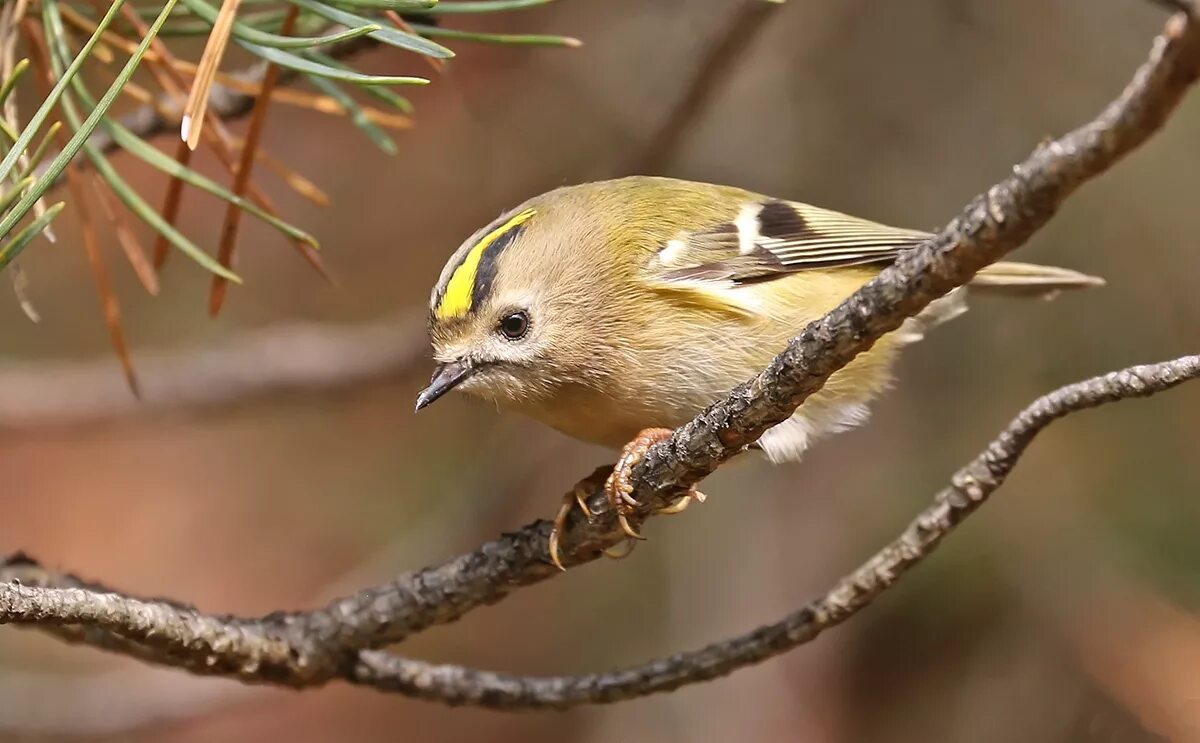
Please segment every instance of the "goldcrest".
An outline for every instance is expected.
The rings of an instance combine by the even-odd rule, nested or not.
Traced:
[[[430,331],[437,370],[416,401],[418,411],[454,388],[526,414],[575,438],[619,449],[646,429],[674,429],[763,369],[806,324],[828,312],[892,261],[899,252],[929,238],[929,233],[887,226],[807,204],[773,198],[732,187],[657,177],[631,177],[560,188],[530,199],[473,234],[450,258],[430,296]],[[898,349],[920,339],[928,329],[964,312],[967,295],[976,291],[1026,297],[1048,297],[1061,290],[1102,285],[1102,280],[1072,270],[1004,261],[987,267],[967,286],[940,299],[837,372],[786,421],[766,431],[757,444],[772,462],[795,460],[818,438],[858,425],[868,418],[868,403],[887,387]]]

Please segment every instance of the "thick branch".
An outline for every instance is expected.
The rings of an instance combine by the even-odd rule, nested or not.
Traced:
[[[978,269],[1010,252],[1049,220],[1066,197],[1087,180],[1098,175],[1159,129],[1200,73],[1200,26],[1178,13],[1156,40],[1150,57],[1118,99],[1089,124],[1040,147],[1006,179],[969,203],[963,213],[927,242],[903,254],[898,261],[824,317],[810,324],[766,370],[677,430],[669,440],[655,446],[634,472],[635,492],[645,516],[669,504],[682,488],[699,480],[760,435],[767,428],[787,418],[826,379],[883,335],[948,291],[969,281]],[[551,525],[540,522],[447,563],[403,576],[392,584],[332,605],[328,611],[335,616],[357,616],[367,620],[355,626],[326,622],[320,614],[313,629],[325,642],[347,647],[386,644],[433,624],[451,622],[476,606],[500,600],[520,586],[544,580],[555,572],[547,563],[546,541]],[[588,502],[596,516],[588,520],[575,511],[562,541],[566,563],[588,562],[625,538],[597,487]]]
[[[304,673],[304,659],[322,651],[300,638],[289,639],[266,620],[256,623],[203,615],[188,607],[162,600],[143,600],[118,594],[69,576],[57,576],[24,558],[14,558],[0,568],[0,579],[14,581],[7,591],[0,590],[0,620],[43,627],[66,639],[199,673],[232,675],[250,681],[306,686],[341,678],[357,684],[456,705],[465,704],[502,709],[562,708],[581,704],[610,703],[670,690],[726,675],[804,644],[863,609],[936,548],[945,537],[1002,485],[1036,435],[1053,421],[1082,410],[1125,399],[1150,396],[1200,376],[1200,354],[1157,364],[1132,367],[1064,387],[1040,398],[1020,413],[979,455],[951,478],[950,485],[896,538],[822,596],[775,623],[706,647],[622,670],[581,676],[523,677],[451,665],[436,665],[375,650],[349,652],[342,658],[327,658],[320,666],[331,670],[328,676]]]
[[[973,201],[956,220],[798,336],[767,370],[675,432],[670,441],[655,447],[634,475],[644,514],[669,502],[678,490],[702,478],[772,425],[785,419],[835,371],[934,299],[969,280],[978,269],[1020,245],[1052,216],[1063,200],[1083,182],[1098,175],[1159,128],[1200,73],[1200,33],[1184,14],[1175,16],[1157,40],[1150,59],[1119,98],[1092,123],[1036,150],[1010,177]],[[559,573],[547,563],[547,523],[538,522],[448,563],[406,575],[392,583],[334,603],[319,611],[246,620],[206,616],[168,602],[143,601],[76,588],[36,588],[0,584],[0,622],[55,625],[78,624],[146,651],[143,656],[200,671],[296,685],[310,685],[349,677],[361,683],[433,686],[444,671],[414,677],[407,671],[390,675],[381,655],[360,652],[380,647],[437,623],[452,621],[478,605],[499,600],[519,587]],[[625,675],[591,678],[617,697],[678,686],[681,669],[704,679],[790,647],[861,608],[984,498],[1011,464],[1004,451],[1019,453],[1028,440],[1008,443],[971,467],[929,514],[824,600],[772,628],[760,630],[742,642],[724,643]],[[1091,394],[1098,402],[1164,389],[1197,372],[1195,357],[1171,365],[1148,367],[1064,393],[1062,401],[1047,403],[1023,425],[1029,436],[1056,415],[1054,404],[1075,410],[1071,395]],[[623,538],[609,513],[572,520],[564,541],[569,563],[586,562]],[[480,683],[445,697],[467,702],[478,690],[480,703],[505,695]],[[553,705],[582,700],[564,689]],[[604,499],[595,492],[590,503],[599,511]]]
[[[1063,387],[1036,400],[1016,417],[975,459],[958,471],[924,511],[917,516],[899,536],[820,597],[777,622],[703,648],[613,672],[576,676],[542,677],[515,676],[450,665],[435,665],[378,651],[363,651],[350,679],[355,683],[453,704],[468,704],[504,709],[559,708],[592,703],[610,703],[661,692],[723,676],[745,666],[755,664],[815,639],[822,632],[846,620],[869,604],[936,548],[940,541],[1002,485],[1036,435],[1055,420],[1075,412],[1128,398],[1149,396],[1200,376],[1200,354],[1158,364],[1137,366]]]

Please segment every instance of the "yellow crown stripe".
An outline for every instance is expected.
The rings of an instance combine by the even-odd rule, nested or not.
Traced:
[[[480,263],[487,249],[507,233],[524,223],[534,215],[535,209],[527,209],[512,217],[505,223],[488,233],[473,246],[456,269],[447,283],[443,296],[437,307],[437,314],[440,319],[447,319],[467,314],[471,309],[474,285]]]

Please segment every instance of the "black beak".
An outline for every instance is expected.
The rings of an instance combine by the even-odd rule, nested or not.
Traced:
[[[415,410],[418,411],[435,401],[467,378],[476,370],[470,361],[458,360],[452,362],[444,363],[437,366],[432,377],[430,384],[420,392],[417,398]]]

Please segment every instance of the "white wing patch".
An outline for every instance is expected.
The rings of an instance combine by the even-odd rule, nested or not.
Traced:
[[[672,266],[677,265],[684,256],[687,246],[686,241],[681,239],[672,239],[667,242],[666,246],[657,253],[657,258],[661,265],[666,266]]]
[[[753,252],[760,239],[759,222],[759,215],[763,207],[761,203],[749,203],[742,206],[734,222],[737,231],[739,254],[747,255]]]

